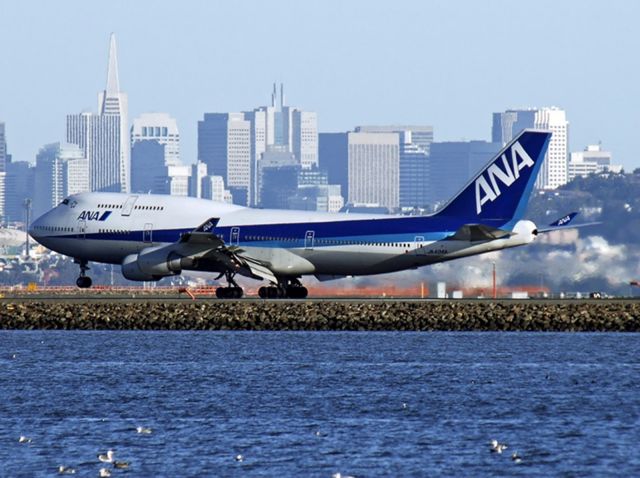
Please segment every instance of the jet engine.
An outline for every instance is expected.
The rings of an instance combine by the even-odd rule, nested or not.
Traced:
[[[166,276],[179,275],[184,267],[189,265],[192,261],[188,258],[183,257],[177,254],[169,248],[165,246],[161,246],[144,249],[140,253],[128,255],[123,261],[121,267],[122,273],[124,277],[130,280],[141,281],[157,281]]]

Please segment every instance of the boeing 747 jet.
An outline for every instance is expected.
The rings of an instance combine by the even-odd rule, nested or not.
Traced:
[[[219,298],[240,298],[244,292],[233,279],[237,274],[269,283],[258,290],[262,298],[305,298],[308,290],[300,283],[303,276],[312,275],[322,280],[351,276],[391,273],[497,250],[530,244],[539,232],[535,224],[523,218],[529,197],[546,152],[551,132],[529,129],[522,132],[499,152],[464,188],[436,213],[424,216],[401,216],[256,209],[202,199],[164,195],[91,192],[76,194],[66,198],[57,206],[33,222],[28,233],[43,246],[73,258],[80,266],[77,287],[88,288],[92,282],[87,274],[89,261],[120,265],[124,278],[137,281],[155,281],[187,271],[207,271],[224,276],[228,285],[216,290]],[[560,224],[544,231],[566,227]]]

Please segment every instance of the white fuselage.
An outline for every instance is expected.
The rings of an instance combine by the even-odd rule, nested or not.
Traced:
[[[508,227],[516,233],[504,238],[487,241],[467,241],[453,240],[449,237],[461,226],[454,218],[428,222],[429,217],[415,218],[395,216],[256,209],[201,199],[158,195],[131,195],[116,193],[82,193],[70,197],[58,206],[39,218],[31,225],[30,234],[45,247],[80,260],[119,264],[128,256],[150,248],[175,244],[183,234],[192,231],[210,218],[220,218],[214,231],[230,247],[236,247],[240,256],[244,254],[269,266],[276,276],[291,277],[311,274],[321,277],[376,274],[407,269],[528,243],[533,239],[535,226],[527,220],[512,224],[495,224]]]

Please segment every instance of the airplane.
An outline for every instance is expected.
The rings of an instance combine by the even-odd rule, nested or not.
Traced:
[[[73,258],[80,268],[77,287],[89,288],[93,282],[87,274],[89,261],[120,265],[123,277],[136,281],[156,281],[188,271],[218,272],[217,280],[224,276],[228,285],[215,289],[218,298],[241,298],[244,290],[233,280],[237,274],[270,283],[258,290],[260,298],[305,298],[308,292],[299,279],[310,274],[321,280],[395,272],[531,243],[539,232],[535,224],[523,218],[534,183],[545,156],[552,132],[527,128],[514,138],[447,203],[435,213],[422,216],[404,216],[259,209],[195,198],[163,195],[92,192],[73,194],[32,223],[28,233],[43,246]],[[566,227],[566,221],[559,221],[558,225],[545,228],[545,232]]]

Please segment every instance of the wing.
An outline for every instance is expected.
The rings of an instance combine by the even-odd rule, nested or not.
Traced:
[[[189,260],[182,262],[190,266],[184,269],[215,272],[222,272],[229,270],[254,278],[277,282],[277,278],[270,268],[268,264],[247,256],[242,248],[235,246],[227,246],[222,238],[213,232],[220,218],[210,218],[192,232],[183,234],[174,251]]]

